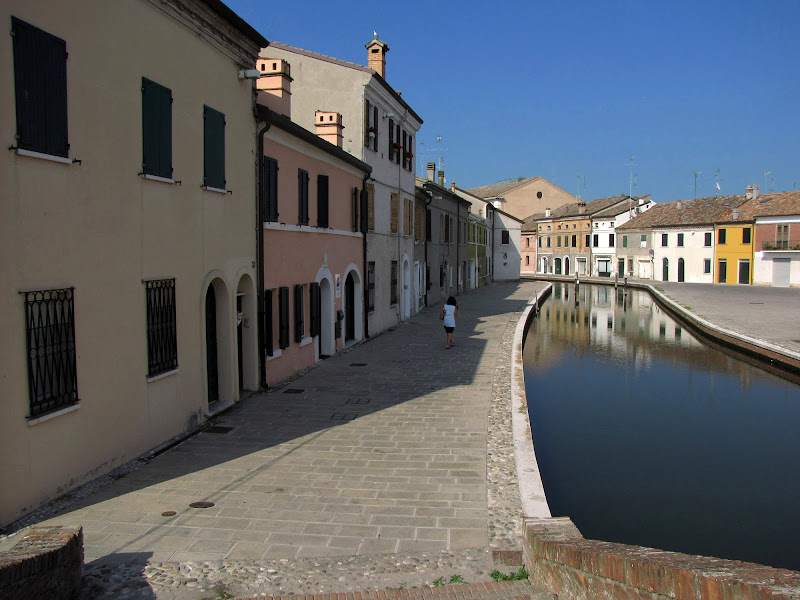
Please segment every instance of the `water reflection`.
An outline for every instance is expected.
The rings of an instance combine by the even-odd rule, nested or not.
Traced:
[[[796,432],[800,419],[800,387],[703,345],[655,304],[648,293],[620,288],[557,283],[527,335],[524,352],[526,386],[536,452],[552,514],[570,516],[586,537],[738,559],[800,570],[800,554],[795,550],[800,528],[797,510],[800,493],[800,436]]]

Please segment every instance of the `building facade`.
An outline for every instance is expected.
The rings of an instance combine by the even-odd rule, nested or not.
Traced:
[[[515,178],[501,181],[491,185],[468,189],[467,192],[489,202],[499,209],[517,218],[522,219],[537,213],[543,213],[548,208],[552,210],[571,203],[576,203],[580,200],[544,178],[543,177]]]
[[[0,523],[6,524],[30,510],[197,426],[217,410],[238,400],[244,391],[259,389],[254,222],[257,177],[253,82],[246,77],[266,40],[220,3],[201,0],[109,3],[98,0],[58,3],[12,0],[3,4],[0,13],[11,30],[2,64],[2,137],[14,144],[0,162],[0,175],[7,186],[0,205],[0,269],[4,343],[0,352],[0,376],[4,383],[0,478]],[[204,68],[186,69],[186,55]]]

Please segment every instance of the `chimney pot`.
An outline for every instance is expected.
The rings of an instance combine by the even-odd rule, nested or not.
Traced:
[[[368,50],[368,67],[376,71],[379,75],[385,79],[386,61],[385,55],[389,50],[388,44],[378,39],[377,33],[372,40],[365,45]]]
[[[760,190],[760,186],[757,184],[753,186],[753,198],[758,198],[759,196]]]
[[[343,139],[343,130],[344,128],[341,113],[322,111],[315,111],[315,118],[316,134],[321,138],[341,148]]]
[[[453,191],[454,192],[456,188],[456,183],[457,182],[453,181],[451,183],[451,191]]]
[[[256,65],[261,75],[256,81],[256,87],[258,91],[258,103],[278,113],[291,118],[291,84],[293,80],[291,76],[290,63],[282,59],[258,58]]]
[[[427,163],[427,180],[432,182],[435,181],[435,166],[436,166],[434,162],[431,162]]]
[[[739,216],[739,210],[738,208],[734,208],[732,212],[733,212],[733,220],[738,220]]]
[[[550,208],[546,208],[545,211],[545,217],[549,218],[551,215],[551,210]]]
[[[444,187],[445,181],[444,175],[444,171],[439,169],[438,174],[438,184],[442,187]]]

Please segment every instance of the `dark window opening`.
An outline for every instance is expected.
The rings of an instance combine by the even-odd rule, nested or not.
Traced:
[[[175,279],[145,281],[146,291],[147,325],[148,359],[148,376],[153,376],[178,368],[177,352],[176,302],[175,297]]]

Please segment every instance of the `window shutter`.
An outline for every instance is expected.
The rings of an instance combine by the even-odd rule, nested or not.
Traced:
[[[278,170],[278,164],[276,160],[266,156],[262,158],[262,174],[261,179],[263,200],[264,201],[262,218],[266,221],[278,221],[278,192],[277,188]]]
[[[408,161],[406,169],[410,171],[413,170],[413,136],[409,134],[408,139],[408,146],[407,151]]]
[[[374,184],[368,184],[366,190],[367,188],[367,219],[368,231],[374,231],[375,227],[375,219],[374,196]]]
[[[430,209],[426,209],[426,220],[425,224],[426,230],[426,241],[432,241],[432,213]]]
[[[391,194],[390,202],[391,214],[390,229],[391,233],[398,233],[399,205],[399,199],[398,194]]]
[[[402,167],[406,169],[407,161],[407,150],[408,136],[407,132],[403,130],[402,133]]]
[[[172,99],[171,90],[145,78],[142,78],[143,142],[143,173],[166,178],[172,178],[172,142],[171,138],[172,124]]]
[[[395,138],[394,125],[394,120],[389,118],[389,127],[388,156],[390,161],[394,161],[394,158],[396,150],[394,147]]]
[[[289,346],[289,287],[281,287],[279,290],[279,345],[282,350]]]
[[[373,110],[373,122],[374,130],[373,150],[378,151],[378,107],[374,105]]]
[[[325,175],[318,175],[317,188],[317,215],[318,227],[329,228],[329,178]]]
[[[302,169],[298,169],[298,223],[304,225],[308,224],[309,220],[308,209],[308,172]]]
[[[267,356],[273,356],[273,340],[274,336],[273,327],[273,305],[272,290],[264,290],[264,317],[263,321],[264,327],[264,334],[265,348]]]
[[[298,343],[302,342],[304,335],[304,317],[303,284],[298,284],[294,286],[294,296],[295,304],[294,302],[295,320],[295,341]]]
[[[321,306],[320,285],[316,282],[312,282],[309,286],[310,314],[310,337],[319,336],[321,329]]]
[[[13,53],[16,108],[17,144],[19,148],[55,156],[67,157],[69,152],[67,101],[67,53],[65,41],[12,16]]]
[[[364,145],[368,147],[370,146],[370,133],[369,131],[370,127],[371,105],[370,101],[365,99],[364,124]]]
[[[226,184],[225,173],[225,118],[224,114],[208,106],[204,106],[204,186],[220,189],[225,189]]]
[[[359,212],[360,194],[358,188],[354,187],[352,190],[352,230],[356,233],[359,229]]]

